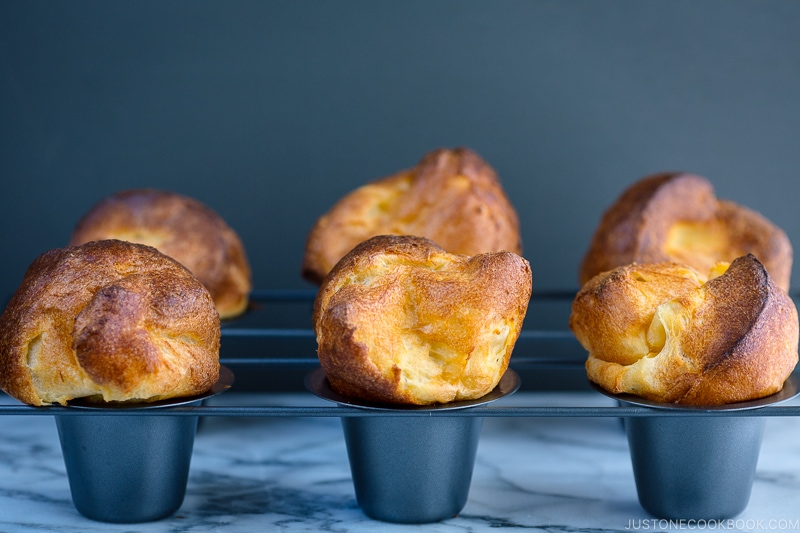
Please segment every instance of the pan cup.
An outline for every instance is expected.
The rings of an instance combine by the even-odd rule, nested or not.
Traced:
[[[633,417],[626,420],[626,429],[639,502],[653,516],[670,519],[727,519],[740,514],[748,504],[757,464],[765,425],[764,417],[672,417]]]
[[[339,395],[331,389],[322,369],[318,368],[306,377],[306,387],[319,397],[346,406],[372,411],[361,416],[346,416],[341,419],[357,502],[364,513],[371,518],[386,522],[413,524],[438,522],[456,516],[467,503],[483,419],[478,416],[437,416],[449,410],[467,409],[486,404],[513,393],[519,388],[520,378],[513,370],[507,370],[497,387],[481,399],[430,406],[390,406],[351,400]],[[397,416],[411,411],[419,415]]]
[[[233,373],[223,365],[220,369],[220,378],[210,390],[201,395],[188,398],[178,398],[145,404],[121,403],[98,404],[77,400],[69,403],[67,408],[87,413],[55,416],[74,507],[84,516],[95,521],[117,523],[137,523],[158,520],[171,515],[182,505],[185,495],[198,417],[187,415],[157,415],[152,413],[167,407],[199,405],[203,400],[230,388],[233,382]]]
[[[721,520],[731,518],[743,512],[748,505],[767,419],[750,414],[734,415],[734,411],[753,410],[786,401],[798,395],[800,380],[792,374],[779,393],[757,400],[714,406],[690,406],[653,402],[630,395],[609,393],[593,384],[595,389],[620,401],[623,406],[637,406],[670,412],[641,417],[626,417],[624,420],[639,503],[646,511],[655,517],[669,519]],[[684,417],[674,411],[691,414]]]

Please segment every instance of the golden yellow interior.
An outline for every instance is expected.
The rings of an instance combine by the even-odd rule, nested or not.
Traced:
[[[715,264],[722,260],[731,260],[736,257],[729,257],[731,248],[728,234],[719,222],[714,221],[701,223],[693,222],[679,222],[673,225],[668,232],[663,249],[666,255],[676,262],[690,265],[694,268],[703,272],[711,270]]]

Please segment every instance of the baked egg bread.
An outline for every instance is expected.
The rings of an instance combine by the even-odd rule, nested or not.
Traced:
[[[207,391],[219,379],[220,320],[208,290],[182,265],[151,247],[117,240],[105,240],[47,251],[34,260],[0,318],[0,388],[13,397],[30,405],[65,404],[71,399],[84,398],[94,401],[147,402],[176,397],[192,396]]]
[[[757,399],[779,392],[798,361],[798,314],[792,299],[772,281],[766,269],[754,255],[748,254],[732,261],[715,265],[708,279],[691,268],[671,263],[630,264],[593,277],[579,292],[573,302],[569,326],[588,353],[586,368],[589,379],[611,393],[627,393],[658,402],[711,406]]]
[[[318,219],[307,237],[301,275],[308,280],[319,284],[338,261],[357,244],[375,235],[416,235],[431,239],[450,253],[468,255],[496,251],[508,251],[521,254],[521,240],[517,213],[508,199],[494,170],[477,153],[465,148],[435,150],[425,155],[415,167],[361,186],[340,199],[330,210]]]
[[[793,255],[792,246],[785,232],[760,214],[741,205],[716,198],[712,184],[704,177],[686,173],[662,173],[646,177],[631,185],[603,214],[580,267],[579,280],[581,285],[599,273],[630,263],[656,263],[669,261],[687,265],[701,272],[708,272],[717,262],[731,262],[736,258],[752,252],[767,269],[774,283],[789,292]]]
[[[469,257],[448,253],[431,240],[414,236],[376,236],[358,245],[340,261],[323,281],[315,301],[313,319],[319,359],[333,390],[346,397],[380,403],[425,405],[480,398],[493,390],[505,372],[515,343],[518,338],[531,294],[532,280],[529,262],[513,252],[492,252]]]
[[[204,284],[211,294],[221,318],[225,319],[240,315],[246,308],[252,287],[250,266],[242,243],[237,233],[214,211],[197,200],[173,192],[151,189],[134,189],[116,193],[103,199],[92,207],[79,221],[75,227],[69,245],[77,245],[92,241],[114,239],[150,245],[184,265]]]

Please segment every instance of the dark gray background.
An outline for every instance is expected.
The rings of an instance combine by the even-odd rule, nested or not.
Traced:
[[[648,173],[681,169],[710,177],[719,196],[751,206],[784,228],[795,243],[800,242],[800,214],[797,208],[797,173],[800,168],[800,2],[782,1],[437,1],[272,1],[0,2],[0,296],[14,291],[28,265],[40,252],[66,244],[75,221],[98,199],[120,189],[151,186],[188,194],[211,206],[239,232],[245,242],[258,288],[311,288],[298,277],[305,237],[314,220],[342,195],[365,182],[413,165],[426,151],[443,146],[470,146],[495,167],[520,215],[525,253],[533,268],[535,289],[576,287],[577,266],[602,211],[630,183]]]

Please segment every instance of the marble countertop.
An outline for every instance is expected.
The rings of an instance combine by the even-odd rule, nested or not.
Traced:
[[[49,416],[0,415],[0,532],[197,532],[218,531],[226,533],[264,531],[402,532],[416,530],[440,533],[470,532],[494,530],[558,532],[597,531],[680,531],[684,530],[773,531],[800,530],[800,417],[769,417],[749,506],[740,516],[718,523],[667,522],[650,517],[638,504],[627,441],[620,419],[610,417],[566,418],[489,417],[484,420],[468,502],[459,516],[439,523],[415,526],[390,524],[371,520],[357,507],[340,420],[328,417],[204,417],[197,433],[185,501],[174,517],[143,524],[108,524],[85,519],[73,507],[54,420]],[[494,404],[510,406],[609,406],[613,400],[592,392],[554,393],[519,392]],[[257,394],[229,392],[213,399],[219,405],[331,405],[307,393]],[[6,397],[0,397],[2,403],[16,403]]]

